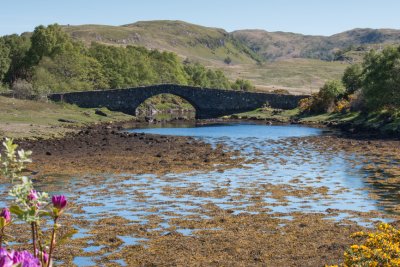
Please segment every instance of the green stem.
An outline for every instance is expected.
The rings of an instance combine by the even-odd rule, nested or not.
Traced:
[[[48,259],[48,263],[47,267],[48,267],[52,266],[50,265],[52,261],[52,254],[55,247],[56,230],[57,226],[57,221],[58,217],[55,217],[54,222],[52,234],[50,246],[49,256]]]

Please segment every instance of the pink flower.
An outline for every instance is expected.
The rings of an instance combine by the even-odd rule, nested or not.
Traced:
[[[11,222],[11,216],[10,212],[8,208],[3,208],[1,212],[0,213],[0,217],[4,218],[5,219],[5,223],[7,224]]]
[[[53,197],[52,195],[52,200],[53,206],[59,210],[63,210],[67,205],[67,200],[65,196],[63,195],[54,195]]]
[[[24,267],[40,267],[41,265],[39,260],[33,256],[30,252],[26,251],[13,251],[9,252],[5,249],[4,248],[0,248],[0,266],[3,267],[21,266]]]
[[[38,199],[38,195],[36,190],[32,189],[31,189],[28,195],[28,199],[29,201],[33,201]]]

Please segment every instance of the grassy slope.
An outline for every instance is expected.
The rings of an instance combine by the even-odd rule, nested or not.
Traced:
[[[250,56],[243,51],[244,47],[232,41],[229,34],[225,30],[200,26],[180,21],[150,21],[146,22],[139,22],[132,24],[120,26],[94,25],[66,26],[63,28],[75,38],[84,41],[84,43],[89,44],[94,41],[101,43],[115,45],[135,45],[144,46],[150,49],[155,49],[171,51],[176,53],[182,57],[197,60],[214,60],[222,62],[228,55],[235,63],[250,63],[255,62]]]
[[[271,90],[277,87],[287,89],[295,93],[309,93],[310,89],[317,90],[326,80],[338,78],[342,73],[346,64],[339,62],[332,62],[310,59],[288,59],[277,61],[267,61],[260,65],[246,51],[243,44],[232,39],[232,35],[221,29],[200,26],[178,21],[151,21],[147,22],[138,22],[133,24],[122,26],[91,25],[69,26],[64,27],[73,37],[89,44],[93,41],[111,45],[140,45],[152,49],[157,49],[175,52],[182,57],[197,61],[209,67],[222,69],[231,80],[239,78],[249,79],[261,90]],[[223,62],[228,55],[233,60],[229,66]]]
[[[14,99],[0,96],[0,137],[30,138],[39,136],[44,137],[51,137],[60,136],[69,131],[73,131],[72,127],[101,122],[121,121],[131,119],[134,117],[117,112],[112,112],[105,109],[101,109],[108,115],[107,117],[96,115],[94,109],[84,109],[71,105],[63,104],[47,103],[35,101]],[[74,123],[68,123],[57,121],[60,119],[74,121]]]

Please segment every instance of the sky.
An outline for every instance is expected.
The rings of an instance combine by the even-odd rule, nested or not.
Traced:
[[[88,24],[122,25],[144,20],[180,20],[205,26],[222,28],[228,31],[244,29],[263,29],[269,31],[283,31],[314,35],[330,35],[355,28],[389,28],[400,29],[400,0],[394,0],[255,0],[100,0],[0,0],[1,5],[0,26],[0,35],[19,33],[33,30],[36,26],[56,23],[64,25],[69,24],[73,25]]]

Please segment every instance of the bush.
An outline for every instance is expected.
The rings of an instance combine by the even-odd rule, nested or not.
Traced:
[[[231,65],[232,60],[228,55],[224,60],[224,63],[229,65],[230,63]]]
[[[358,232],[353,234],[352,237],[357,238],[365,238],[365,242],[361,245],[352,245],[344,254],[344,264],[341,266],[400,266],[400,231],[386,223],[381,223],[378,227],[377,232],[373,233]]]
[[[398,48],[390,47],[386,48],[381,52],[371,51],[365,58],[363,64],[364,71],[363,87],[363,91],[365,98],[367,108],[372,111],[384,109],[394,110],[395,109],[400,108],[400,45]]]
[[[360,64],[355,64],[346,68],[343,75],[342,79],[342,83],[343,83],[346,89],[346,93],[348,94],[352,94],[353,93],[357,90],[361,88],[363,79],[362,76],[362,68]]]
[[[19,79],[13,83],[11,88],[13,93],[14,97],[18,98],[25,99],[31,98],[34,93],[32,84],[25,80]]]
[[[53,195],[50,203],[48,193],[35,191],[31,178],[23,175],[22,173],[25,168],[25,164],[31,162],[30,156],[32,152],[21,150],[17,151],[18,145],[14,144],[12,139],[6,139],[3,143],[4,150],[0,154],[0,179],[5,178],[11,183],[12,187],[8,193],[12,200],[10,207],[3,208],[0,213],[0,266],[53,266],[52,258],[56,243],[57,230],[59,227],[58,223],[60,218],[67,208],[67,198],[63,195]],[[3,241],[6,245],[11,236],[6,231],[14,221],[26,222],[30,226],[31,236],[31,245],[32,253],[25,251],[9,251],[3,247]],[[46,223],[47,220],[52,221],[51,234],[47,240],[43,230],[51,225]],[[45,246],[49,243],[49,247]],[[62,239],[57,242],[62,242]]]
[[[241,79],[237,79],[233,84],[232,82],[231,88],[235,90],[248,91],[255,89],[255,86],[248,80]]]
[[[0,83],[0,93],[4,93],[10,90],[9,89],[5,84],[4,84]]]
[[[340,96],[342,96],[345,91],[343,84],[339,81],[333,80],[334,81],[329,81],[322,87],[318,93],[314,94],[309,98],[305,100],[300,101],[299,106],[300,110],[304,113],[316,113],[331,112],[335,111],[336,107],[336,102]]]

